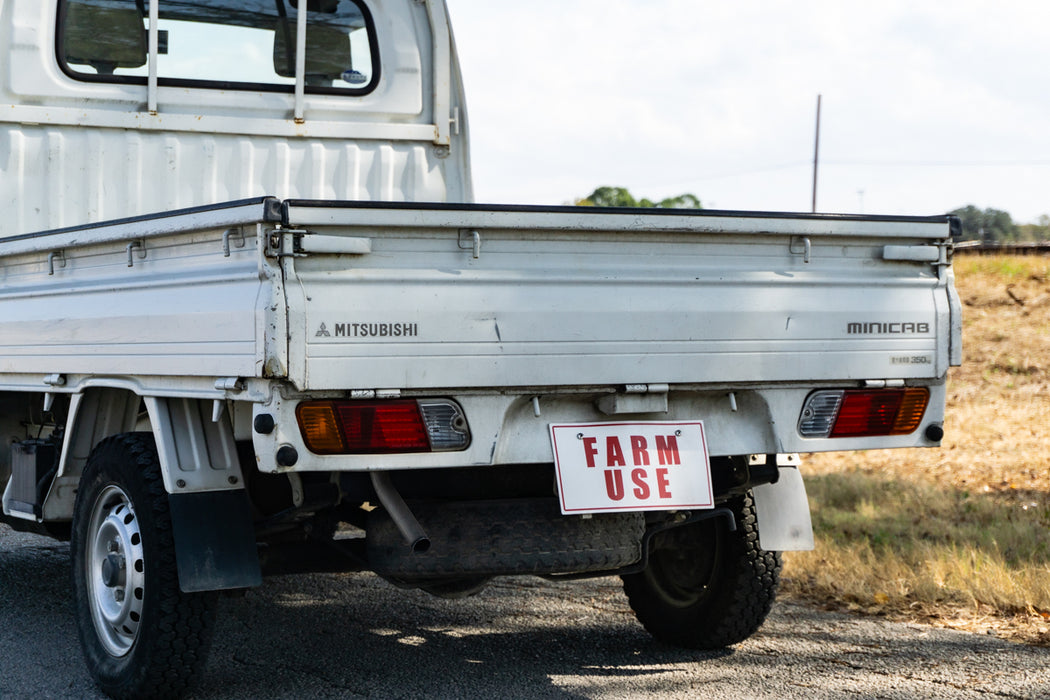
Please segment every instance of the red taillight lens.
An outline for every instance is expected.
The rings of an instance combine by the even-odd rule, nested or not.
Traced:
[[[929,401],[929,389],[911,388],[868,390],[840,390],[815,392],[808,397],[799,422],[799,431],[805,437],[865,437],[909,434],[917,430],[920,425]]]
[[[902,396],[899,392],[867,391],[863,392],[847,392],[831,433],[830,437],[852,437],[870,435],[886,435],[891,433]]]
[[[337,412],[346,440],[349,453],[429,451],[429,443],[425,426],[416,401],[390,401],[364,405],[354,404],[342,404],[337,407]]]
[[[423,452],[431,450],[426,427],[417,402],[412,400],[361,402],[324,401],[302,403],[296,408],[297,417],[306,447],[316,454],[370,454]]]

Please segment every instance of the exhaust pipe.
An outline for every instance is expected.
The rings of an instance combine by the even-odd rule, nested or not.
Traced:
[[[407,505],[393,485],[388,474],[380,471],[371,471],[370,476],[373,487],[381,504],[388,513],[402,536],[413,553],[421,554],[429,550],[431,541]]]

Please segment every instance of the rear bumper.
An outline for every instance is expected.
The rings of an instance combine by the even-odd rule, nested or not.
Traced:
[[[374,455],[315,455],[306,447],[296,422],[295,409],[301,398],[284,398],[276,391],[269,402],[254,405],[254,414],[272,417],[272,431],[252,434],[260,471],[319,471],[330,472],[416,469],[553,462],[549,425],[614,420],[703,420],[710,456],[815,452],[938,446],[926,436],[928,427],[944,425],[945,384],[941,382],[931,384],[929,406],[917,430],[909,435],[878,437],[807,439],[798,434],[798,421],[805,399],[812,391],[837,385],[706,389],[671,386],[666,396],[666,411],[609,416],[599,406],[609,406],[608,397],[616,396],[614,388],[539,388],[519,392],[436,392],[432,395],[453,399],[462,407],[470,427],[471,442],[465,451]],[[856,387],[858,382],[838,382],[838,386]]]

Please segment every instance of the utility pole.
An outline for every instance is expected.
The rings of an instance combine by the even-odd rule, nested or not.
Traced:
[[[818,171],[819,155],[820,133],[821,101],[821,96],[819,93],[817,98],[816,129],[813,166],[812,201],[812,212],[816,214],[817,208],[817,193]]]

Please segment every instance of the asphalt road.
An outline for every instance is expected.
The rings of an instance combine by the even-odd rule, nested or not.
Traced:
[[[746,642],[722,654],[689,652],[654,643],[633,619],[616,579],[554,584],[537,578],[504,578],[469,600],[445,601],[414,591],[402,591],[369,574],[274,577],[242,597],[222,600],[216,640],[197,699],[338,698],[490,698],[509,697],[590,698],[807,698],[1050,698],[1050,650],[1008,643],[991,637],[828,613],[791,603],[778,603],[762,631]],[[67,546],[0,527],[0,699],[9,700],[48,698],[99,698],[81,659],[71,608]]]

